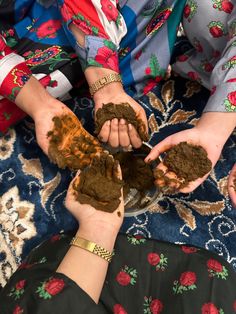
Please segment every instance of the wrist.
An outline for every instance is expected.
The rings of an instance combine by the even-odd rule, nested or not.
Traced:
[[[233,131],[236,125],[236,117],[235,113],[231,114],[232,113],[218,112],[207,112],[203,114],[196,125],[196,129],[200,131],[202,135],[203,133],[210,140],[214,141],[214,143],[222,146],[223,147],[225,143]]]
[[[105,103],[113,100],[114,96],[118,95],[116,94],[124,93],[124,91],[122,83],[120,82],[113,81],[104,86],[100,89],[96,91],[93,97],[96,104],[97,102],[101,103]],[[90,86],[99,80],[109,75],[110,74],[118,74],[118,73],[109,69],[93,67],[90,67],[86,69],[85,74],[87,81],[89,85]]]
[[[51,107],[53,107],[53,102],[55,99],[48,93],[37,79],[32,76],[30,79],[21,90],[17,96],[15,101],[16,105],[29,115],[35,120],[38,114],[43,111]]]
[[[76,236],[78,236],[87,240],[94,242],[99,245],[110,251],[112,251],[114,247],[115,241],[117,237],[119,229],[112,226],[108,226],[103,224],[95,223],[97,224],[86,224],[84,225],[80,224],[80,226],[76,234]]]

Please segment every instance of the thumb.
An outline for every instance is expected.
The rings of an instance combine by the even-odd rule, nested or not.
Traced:
[[[145,159],[146,164],[147,163],[156,159],[163,153],[168,150],[172,147],[171,138],[171,136],[169,136],[162,141],[152,148],[151,152],[149,153]]]
[[[113,170],[113,174],[114,178],[116,178],[122,180],[122,173],[120,165],[118,160],[115,160],[114,163]]]

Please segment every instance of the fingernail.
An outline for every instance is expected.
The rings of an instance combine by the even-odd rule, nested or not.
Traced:
[[[126,123],[126,121],[122,118],[121,120],[120,118],[120,123],[123,125],[127,124]]]
[[[130,124],[128,124],[128,127],[129,131],[132,131],[132,125]]]

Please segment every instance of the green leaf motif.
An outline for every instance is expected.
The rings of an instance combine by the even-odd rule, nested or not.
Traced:
[[[105,46],[109,48],[113,51],[116,51],[116,45],[112,42],[108,40],[104,39],[106,40],[103,41]]]
[[[89,57],[87,61],[88,65],[90,65],[100,67],[102,67],[102,65],[94,60],[95,59],[90,58]]]
[[[6,40],[8,46],[12,48],[13,47],[17,44],[17,40],[16,42],[15,38],[11,37],[8,37]]]

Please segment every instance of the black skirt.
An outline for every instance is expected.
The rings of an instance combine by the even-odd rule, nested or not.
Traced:
[[[66,276],[55,271],[69,248],[72,235],[59,235],[52,238],[33,250],[28,258],[19,268],[2,291],[0,295],[0,314],[32,314],[36,313],[49,314],[109,313],[120,314],[229,314],[236,313],[236,274],[230,265],[224,260],[213,253],[199,248],[187,246],[180,246],[169,243],[147,239],[137,236],[136,237],[123,235],[118,236],[115,247],[115,254],[109,268],[98,305],[74,282]]]

